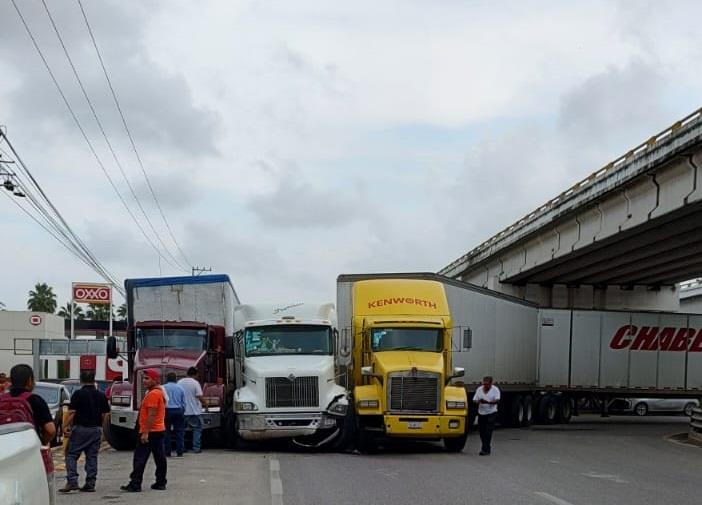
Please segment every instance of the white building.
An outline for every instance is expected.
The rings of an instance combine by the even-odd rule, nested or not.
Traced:
[[[32,347],[32,340],[41,339],[57,339],[66,340],[64,328],[64,318],[52,314],[28,311],[0,311],[0,372],[9,373],[11,367],[20,363],[33,364]]]

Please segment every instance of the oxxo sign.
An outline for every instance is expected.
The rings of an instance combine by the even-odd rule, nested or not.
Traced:
[[[111,304],[111,287],[107,284],[96,284],[74,283],[72,289],[74,302],[78,303],[97,304]]]

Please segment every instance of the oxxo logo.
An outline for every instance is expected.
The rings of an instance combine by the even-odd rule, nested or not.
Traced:
[[[111,299],[111,288],[106,285],[73,285],[73,295],[74,301],[81,303],[109,303]]]

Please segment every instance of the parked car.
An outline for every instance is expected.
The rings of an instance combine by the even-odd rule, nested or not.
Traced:
[[[613,413],[632,413],[639,416],[644,416],[650,413],[682,413],[688,417],[692,415],[693,408],[699,407],[700,403],[697,399],[685,398],[621,398],[613,400],[609,410]]]
[[[40,443],[32,425],[28,423],[13,423],[0,426],[0,473],[0,504],[26,504],[49,505],[53,490],[54,477],[53,473],[48,476],[40,450]]]
[[[61,445],[63,440],[63,431],[62,427],[63,423],[63,410],[70,400],[71,395],[67,387],[63,385],[49,382],[37,382],[32,392],[40,396],[44,399],[48,406],[56,426],[56,435],[50,444],[53,446]]]

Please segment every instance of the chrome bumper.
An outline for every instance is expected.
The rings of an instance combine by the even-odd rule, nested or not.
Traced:
[[[337,421],[335,417],[321,413],[293,413],[287,414],[283,413],[271,414],[238,414],[238,430],[241,437],[247,440],[259,440],[277,438],[287,438],[312,435],[321,429],[328,429],[336,427]]]

